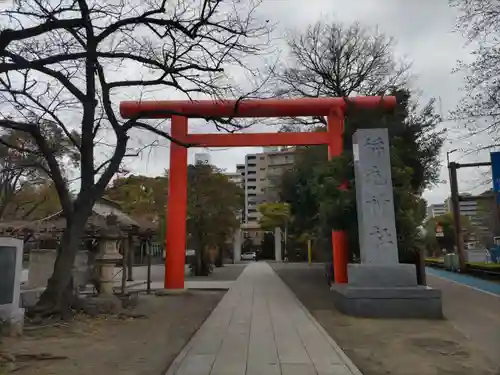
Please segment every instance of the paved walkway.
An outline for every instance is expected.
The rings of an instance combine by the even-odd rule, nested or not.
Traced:
[[[426,267],[426,273],[435,276],[442,278],[477,289],[484,292],[489,293],[496,295],[500,297],[500,283],[492,281],[482,279],[470,275],[457,273],[430,267]]]
[[[443,301],[443,308],[445,316],[453,325],[467,336],[477,345],[494,361],[498,361],[498,357],[500,345],[500,295],[494,295],[495,290],[490,289],[481,291],[479,282],[471,285],[460,282],[456,278],[450,279],[458,274],[439,274],[428,271],[428,281],[429,285],[442,291]]]
[[[342,351],[300,303],[267,263],[257,262],[249,265],[227,293],[213,312],[172,364],[166,375],[358,375],[362,375]]]

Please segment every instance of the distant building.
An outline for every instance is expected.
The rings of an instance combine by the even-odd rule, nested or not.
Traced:
[[[445,214],[448,212],[446,204],[432,204],[427,207],[427,218],[434,218]]]
[[[469,199],[460,201],[459,204],[460,215],[467,218],[474,231],[469,234],[469,239],[474,241],[478,239],[488,238],[492,236],[488,227],[486,224],[491,214],[490,212],[485,212],[485,200],[476,199],[470,194],[461,192],[460,197],[468,197]],[[427,206],[427,218],[431,218],[452,212],[451,198],[447,198],[443,204],[435,204]],[[487,191],[480,195],[491,195],[491,192]]]
[[[266,152],[246,155],[245,165],[237,165],[237,172],[243,177],[243,186],[245,190],[245,208],[243,216],[243,221],[247,223],[258,222],[260,215],[257,208],[260,203],[277,201],[279,200],[278,187],[282,176],[285,171],[293,166],[295,154],[295,148],[289,148],[280,150],[276,148],[265,148]]]
[[[210,165],[211,163],[211,159],[210,154],[206,153],[196,153],[195,156],[195,164],[203,164]]]
[[[479,200],[475,199],[470,200],[460,201],[459,204],[460,215],[466,217],[471,225],[476,227],[479,226],[481,221],[478,214],[479,206]],[[447,198],[445,202],[446,212],[452,213],[451,199]],[[472,195],[468,193],[461,193],[460,196],[463,197],[472,197]]]
[[[244,177],[242,176],[240,172],[225,172],[227,173],[223,173],[228,177],[228,179],[237,185],[243,188],[244,181]]]

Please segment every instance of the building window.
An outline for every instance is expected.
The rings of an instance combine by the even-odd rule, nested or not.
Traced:
[[[252,175],[256,174],[256,171],[250,171],[249,170],[248,175]]]
[[[250,193],[249,192],[248,197],[256,197],[256,194],[254,193]]]
[[[248,209],[248,213],[250,214],[251,213],[255,213],[258,211],[256,209],[252,208],[253,209]]]
[[[266,168],[260,168],[261,171],[265,171]]]
[[[256,160],[256,156],[254,155],[247,155],[247,160]]]
[[[251,167],[256,167],[256,164],[254,163],[250,163],[249,162],[248,167],[253,168]]]
[[[250,182],[256,182],[256,179],[254,178],[248,178],[247,181]]]

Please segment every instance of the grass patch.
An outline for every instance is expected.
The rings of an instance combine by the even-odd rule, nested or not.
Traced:
[[[496,263],[492,263],[476,262],[467,262],[466,264],[471,267],[478,268],[493,270],[500,270],[500,264]]]
[[[444,259],[442,258],[425,258],[425,262],[428,263],[440,264],[444,263]]]

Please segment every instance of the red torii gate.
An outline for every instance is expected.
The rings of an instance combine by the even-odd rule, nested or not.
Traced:
[[[123,118],[171,118],[171,136],[181,142],[199,147],[225,147],[305,145],[328,145],[329,159],[340,155],[343,150],[344,114],[348,104],[367,109],[382,107],[388,109],[395,108],[396,98],[392,96],[379,97],[323,98],[238,100],[215,101],[211,100],[189,101],[126,101],[120,103],[120,113]],[[171,142],[166,243],[165,276],[164,287],[168,289],[184,289],[184,273],[186,242],[187,186],[187,148]],[[327,132],[255,133],[220,134],[188,134],[188,118],[253,117],[300,117],[303,116],[327,116]],[[332,231],[335,283],[346,283],[348,257],[347,234],[343,231]]]

